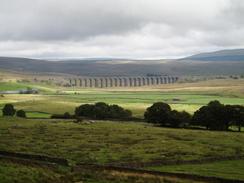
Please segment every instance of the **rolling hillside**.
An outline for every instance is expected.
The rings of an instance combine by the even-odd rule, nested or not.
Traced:
[[[77,75],[98,76],[107,76],[112,75],[116,76],[156,74],[179,75],[213,75],[228,74],[226,75],[235,74],[244,74],[244,49],[240,49],[238,50],[226,50],[209,53],[204,53],[176,60],[137,60],[104,58],[98,59],[89,59],[53,61],[23,58],[5,57],[0,57],[0,69],[5,70],[21,71],[26,72],[49,73],[61,73]]]
[[[244,61],[244,49],[235,49],[231,50],[222,50],[214,52],[202,53],[194,55],[189,57],[183,58],[183,60],[187,60],[204,61]]]

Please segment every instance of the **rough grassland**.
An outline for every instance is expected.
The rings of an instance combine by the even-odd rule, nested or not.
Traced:
[[[129,109],[132,110],[135,116],[142,117],[144,112],[147,107],[151,105],[155,102],[162,101],[170,104],[172,108],[179,110],[185,110],[192,113],[196,110],[203,105],[207,104],[210,100],[218,100],[226,104],[244,104],[244,98],[231,97],[227,96],[221,96],[210,94],[199,94],[195,92],[174,92],[169,93],[156,91],[139,92],[121,92],[100,91],[96,92],[84,92],[80,94],[69,94],[61,95],[57,94],[41,95],[6,95],[0,98],[0,107],[7,103],[12,103],[19,109],[23,109],[27,111],[39,111],[49,113],[60,113],[69,112],[73,113],[74,109],[81,104],[88,103],[93,103],[102,101],[111,104],[117,104]]]
[[[10,118],[0,118],[0,150],[48,155],[66,158],[72,164],[80,162],[106,164],[111,163],[117,165],[122,163],[127,164],[134,164],[144,162],[152,162],[200,160],[208,158],[219,158],[244,156],[244,133],[220,132],[180,129],[158,128],[145,123],[121,122],[110,122],[108,121],[92,123],[84,123],[78,124],[71,121],[26,119]],[[102,101],[111,104],[118,104],[133,111],[133,116],[142,117],[145,109],[154,102],[163,101],[169,103],[172,108],[179,110],[185,110],[192,113],[200,107],[206,104],[211,100],[218,100],[226,104],[240,104],[244,105],[244,79],[241,80],[214,80],[195,83],[166,85],[154,87],[134,88],[100,89],[61,88],[53,86],[43,85],[32,83],[28,84],[18,83],[7,83],[0,82],[0,90],[22,89],[22,87],[32,86],[40,89],[41,93],[37,95],[6,95],[0,96],[0,108],[7,103],[13,103],[16,108],[27,110],[27,117],[35,117],[48,118],[51,114],[68,112],[73,113],[75,107],[83,103],[93,103]],[[243,175],[243,160],[234,160],[230,161],[222,161],[198,165],[157,166],[151,168],[162,171],[190,173],[201,175],[240,179],[244,180]],[[33,168],[24,166],[0,162],[0,179],[2,182],[4,176],[6,182],[13,182],[17,179],[24,180],[31,182],[39,182],[41,176],[45,177],[45,180],[53,180],[59,176],[56,172],[52,172],[36,167]],[[84,182],[99,182],[96,180],[88,179]],[[9,178],[9,174],[15,175]]]
[[[24,120],[20,119],[0,118],[0,149],[3,150],[50,155],[59,157],[60,156],[68,159],[72,162],[108,163],[116,164],[121,163],[160,161],[171,160],[171,161],[188,160],[195,160],[213,157],[217,157],[240,156],[244,155],[244,133],[218,132],[201,131],[197,130],[176,129],[172,129],[153,127],[147,124],[142,123],[124,122],[98,122],[90,124],[77,124],[70,121],[48,120]]]
[[[173,165],[153,167],[149,168],[150,170],[154,170],[166,172],[185,173],[187,173],[205,176],[211,176],[227,178],[232,179],[237,179],[244,180],[244,160],[233,160],[231,161],[223,161],[208,163],[204,164],[200,164],[190,165],[192,164],[184,165]]]
[[[82,162],[87,163],[110,164],[119,165],[123,164],[132,165],[143,162],[162,162],[169,161],[174,162],[178,161],[199,160],[203,160],[207,158],[219,158],[244,156],[244,133],[224,132],[215,132],[200,130],[178,129],[174,129],[154,127],[144,123],[126,122],[116,122],[100,121],[93,123],[85,123],[78,124],[71,121],[49,120],[30,120],[14,118],[0,118],[0,149],[3,150],[17,152],[39,154],[67,158],[71,164]],[[157,167],[154,169],[165,171],[179,171],[183,169],[185,173],[193,173],[203,175],[212,175],[220,177],[244,179],[241,172],[243,171],[243,161],[238,160],[224,163],[217,163],[202,165],[192,165],[173,166]],[[231,174],[226,174],[229,169]]]
[[[238,80],[213,80],[187,84],[183,83],[150,87],[134,88],[121,88],[99,89],[62,88],[51,85],[49,86],[37,84],[28,84],[34,87],[41,89],[41,93],[38,95],[8,95],[0,96],[0,108],[7,103],[13,103],[19,109],[23,109],[33,114],[34,111],[49,113],[61,113],[68,112],[73,113],[74,109],[79,105],[85,103],[106,102],[112,104],[118,104],[133,111],[133,116],[142,117],[146,108],[155,102],[161,101],[169,103],[173,109],[181,110],[185,110],[192,113],[200,107],[206,104],[211,100],[218,100],[226,104],[244,104],[244,82],[243,78]],[[13,87],[17,88],[23,85],[23,84],[11,82],[0,82],[0,86],[1,90]],[[35,117],[42,117],[43,116],[40,112],[40,116],[36,112]],[[30,115],[31,118],[34,115]]]
[[[98,171],[90,169],[84,169],[80,171],[73,172],[67,167],[61,167],[51,168],[46,166],[40,165],[30,165],[18,163],[9,162],[9,161],[0,160],[0,182],[3,183],[64,183],[82,182],[87,183],[133,183],[137,182],[144,183],[188,183],[192,182],[197,183],[207,183],[204,181],[194,181],[190,179],[185,178],[183,179],[176,176],[159,176],[147,174],[123,172],[117,171]]]
[[[60,182],[60,176],[61,178],[63,172],[56,172],[52,170],[48,169],[44,167],[32,166],[17,164],[1,160],[0,161],[0,182],[3,183],[42,183],[44,182],[49,183],[56,182]]]

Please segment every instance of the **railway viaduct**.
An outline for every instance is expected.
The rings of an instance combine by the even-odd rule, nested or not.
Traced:
[[[177,82],[179,78],[175,76],[147,76],[143,77],[139,76],[138,77],[134,76],[135,77],[85,77],[73,78],[69,78],[69,85],[72,86],[86,88],[98,88],[117,87],[132,87],[149,86],[154,85],[169,84]]]

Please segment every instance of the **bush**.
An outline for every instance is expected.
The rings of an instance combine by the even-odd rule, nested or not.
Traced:
[[[103,102],[100,102],[96,103],[93,107],[93,115],[90,117],[94,117],[96,119],[103,119],[107,118],[110,114],[110,106],[107,104]]]
[[[194,113],[193,118],[193,124],[195,125],[204,126],[208,129],[215,130],[223,130],[228,129],[229,125],[225,123],[226,118],[225,120],[226,111],[224,105],[222,104],[218,101],[210,101],[207,106],[204,106],[202,107]]]
[[[75,115],[78,116],[93,117],[94,113],[93,111],[94,107],[94,105],[89,104],[86,104],[82,105],[76,108],[75,111]]]
[[[191,115],[188,113],[184,111],[181,112],[174,110],[170,112],[170,115],[169,126],[177,128],[175,127],[183,127],[189,125],[191,121]]]
[[[228,114],[228,120],[231,121],[231,124],[234,125],[238,126],[238,130],[241,131],[241,128],[244,124],[244,106],[238,105],[228,105],[224,106],[226,107]]]
[[[95,104],[84,104],[80,106],[75,109],[75,113],[76,117],[86,117],[94,119],[127,119],[131,118],[132,114],[131,111],[123,109],[123,108],[117,105],[109,105],[103,102],[99,102]]]
[[[18,110],[16,113],[16,115],[17,117],[26,118],[26,114],[24,110]]]
[[[154,103],[151,107],[147,108],[146,112],[144,114],[145,120],[150,123],[154,123],[159,124],[162,126],[178,127],[182,127],[188,125],[191,121],[191,115],[185,111],[181,112],[175,110],[171,110],[171,108],[168,104],[161,102],[156,102],[158,103]]]
[[[239,128],[239,132],[244,121],[244,107],[239,105],[224,105],[222,104],[218,101],[212,101],[206,106],[202,107],[194,113],[191,124],[195,125],[204,126],[208,129],[213,130],[228,130],[228,128],[232,125],[237,125]]]
[[[15,107],[11,104],[6,104],[2,110],[3,117],[4,116],[14,116],[16,111],[14,108]]]
[[[71,119],[72,118],[72,114],[71,116],[68,112],[63,113],[65,114],[54,114],[50,117],[53,119]]]
[[[110,105],[109,108],[109,117],[115,119],[126,119],[131,118],[132,114],[133,113],[129,110],[126,110],[121,107],[117,105]]]
[[[158,103],[154,103],[151,107],[147,108],[145,114],[144,112],[144,117],[147,122],[152,123],[156,123],[161,125],[165,125],[169,122],[170,116],[171,108],[168,104],[161,102],[156,102]]]

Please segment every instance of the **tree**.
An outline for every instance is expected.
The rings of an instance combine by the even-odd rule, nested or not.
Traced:
[[[65,112],[64,115],[63,113],[64,119],[70,119],[72,117],[69,112]]]
[[[147,122],[154,123],[162,125],[166,125],[169,121],[170,117],[171,107],[167,104],[162,102],[159,102],[155,103],[151,106],[147,108],[145,114],[144,112],[144,117]]]
[[[244,124],[244,106],[238,105],[229,105],[225,106],[228,108],[229,115],[230,121],[231,119],[232,124],[238,126],[238,130],[240,133],[241,129],[241,128]]]
[[[54,119],[70,119],[73,117],[69,114],[71,113],[66,112],[63,114],[55,114],[51,115],[51,118]]]
[[[191,115],[185,111],[180,112],[175,110],[172,110],[170,113],[169,125],[172,127],[182,127],[188,125],[191,121]]]
[[[75,111],[75,115],[78,116],[90,117],[94,117],[94,111],[93,113],[94,107],[94,105],[89,104],[85,104],[83,105],[82,105],[76,108]]]
[[[108,118],[109,114],[109,105],[103,102],[99,102],[95,104],[94,107],[93,111],[94,115],[93,116],[97,119],[103,119]]]
[[[208,110],[207,106],[204,106],[202,107],[196,111],[195,110],[194,114],[192,118],[191,125],[204,126],[205,126],[208,130],[212,119],[211,118],[208,114]]]
[[[126,119],[131,118],[132,114],[133,113],[129,110],[126,110],[121,107],[117,105],[110,105],[109,108],[109,117],[113,119]]]
[[[15,107],[11,104],[6,104],[2,110],[3,116],[14,116],[16,111],[14,108]]]
[[[26,114],[24,110],[18,110],[16,113],[16,115],[17,117],[26,118]]]
[[[194,113],[192,120],[192,124],[195,125],[205,126],[207,129],[216,130],[228,130],[231,120],[229,116],[229,109],[224,105],[219,102],[220,101],[214,100],[216,101],[210,101],[207,106],[204,106],[202,107]]]
[[[85,104],[80,106],[76,108],[75,113],[76,116],[78,117],[82,116],[97,119],[126,119],[131,118],[132,114],[131,111],[125,109],[117,105],[109,105],[103,102],[99,102],[95,104]]]

